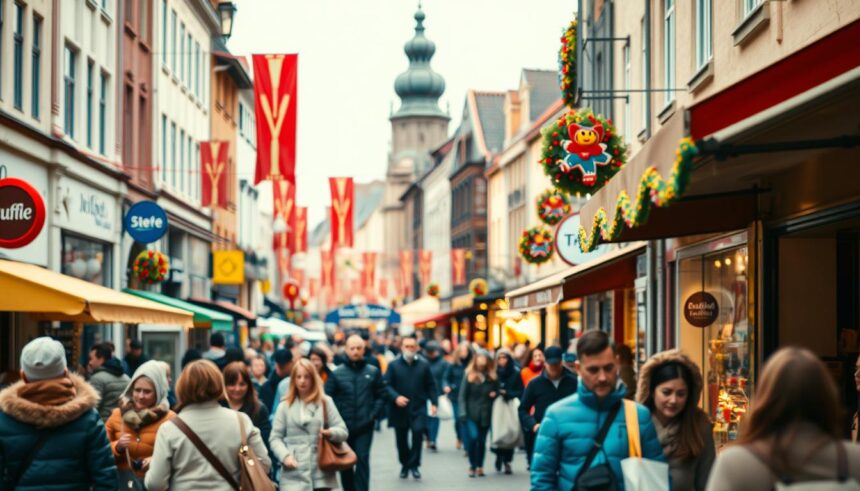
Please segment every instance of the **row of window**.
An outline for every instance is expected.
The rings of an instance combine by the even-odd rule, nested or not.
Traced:
[[[110,91],[110,76],[104,70],[97,68],[95,61],[91,58],[86,59],[84,108],[85,114],[85,140],[86,146],[102,155],[106,154],[107,108]],[[70,138],[77,140],[79,135],[77,125],[78,87],[79,73],[79,51],[71,45],[66,45],[64,52],[64,131]],[[94,127],[97,119],[97,128]]]
[[[198,201],[201,197],[200,146],[190,133],[186,133],[184,129],[178,128],[175,121],[169,121],[166,114],[161,115],[161,159],[160,172],[161,182],[170,186],[176,191]]]
[[[190,28],[186,29],[185,23],[179,19],[175,9],[170,9],[169,26],[169,37],[167,24],[168,14],[167,0],[162,0],[162,15],[163,23],[161,49],[161,57],[162,63],[165,68],[169,67],[174,76],[200,101],[205,101],[204,93],[205,75],[201,72],[206,70],[205,55],[200,43],[193,39]]]
[[[24,113],[25,56],[25,38],[29,34],[31,40],[30,47],[30,85],[31,89],[30,106],[30,114],[36,119],[40,119],[41,50],[42,46],[43,18],[33,10],[30,24],[27,23],[27,5],[17,1],[12,3],[11,14],[11,24],[13,44],[12,75],[13,93],[12,102],[15,109]],[[6,7],[5,0],[0,0],[0,73],[6,73],[2,69],[5,61],[2,57],[6,26],[5,13]],[[2,97],[3,78],[0,76],[0,97]]]
[[[256,131],[255,114],[253,109],[249,109],[246,105],[240,102],[239,107],[239,132],[241,137],[246,139],[247,142],[252,145],[256,145]]]

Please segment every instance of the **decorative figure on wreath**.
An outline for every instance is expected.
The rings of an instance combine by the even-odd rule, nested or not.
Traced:
[[[543,224],[524,231],[519,243],[519,252],[522,258],[531,264],[540,264],[549,260],[552,256],[554,252],[554,235],[551,229]]]
[[[583,174],[582,183],[587,186],[593,186],[597,181],[597,166],[602,166],[610,163],[611,157],[606,151],[607,145],[602,142],[604,135],[604,129],[602,124],[598,123],[591,127],[580,125],[572,122],[567,128],[570,139],[562,142],[567,154],[559,167],[563,172],[568,173],[574,169],[578,169]]]
[[[571,212],[571,205],[569,197],[560,190],[553,188],[549,188],[539,195],[537,202],[537,210],[538,216],[542,222],[552,226],[557,224],[567,215]]]

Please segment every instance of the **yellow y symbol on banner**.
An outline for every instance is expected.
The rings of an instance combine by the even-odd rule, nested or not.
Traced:
[[[337,199],[333,201],[333,207],[338,219],[338,246],[345,246],[345,221],[351,205],[351,201],[345,197],[346,178],[336,178],[335,182],[337,189],[338,195]]]
[[[211,150],[210,155],[210,160],[205,164],[207,173],[209,175],[211,184],[211,206],[219,206],[219,188],[218,183],[224,168],[224,162],[218,162],[218,158],[221,142],[211,142],[210,146]]]

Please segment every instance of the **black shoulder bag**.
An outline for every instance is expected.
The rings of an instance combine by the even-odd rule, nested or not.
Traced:
[[[34,445],[26,456],[21,462],[15,472],[13,476],[7,476],[6,485],[5,489],[14,490],[26,471],[30,466],[39,450],[44,446],[48,438],[48,433],[44,430],[39,432],[39,435]]]
[[[590,467],[598,452],[603,450],[603,443],[623,403],[620,401],[611,408],[607,418],[595,438],[594,443],[576,477],[572,491],[616,491],[619,489],[616,476],[614,474],[608,462],[591,468]]]

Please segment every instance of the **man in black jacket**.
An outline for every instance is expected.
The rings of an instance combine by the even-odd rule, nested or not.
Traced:
[[[286,349],[279,349],[272,355],[272,360],[274,364],[274,369],[265,383],[259,388],[258,397],[263,404],[266,405],[270,415],[274,415],[273,406],[279,384],[282,380],[288,377],[292,368],[293,362],[293,357],[291,351]]]
[[[349,436],[347,442],[356,454],[357,460],[356,467],[341,471],[341,481],[344,491],[367,491],[369,487],[370,465],[369,467],[370,452],[373,436],[374,422],[380,415],[389,396],[385,382],[379,369],[367,363],[365,359],[365,341],[358,335],[352,335],[347,339],[346,346],[347,361],[334,370],[325,385],[325,393],[332,398],[349,431]]]
[[[438,400],[436,385],[428,362],[417,357],[418,343],[414,337],[403,337],[402,354],[389,365],[385,376],[394,402],[390,407],[389,426],[395,429],[399,460],[402,466],[400,477],[405,480],[410,470],[415,479],[421,479],[420,466],[422,438],[427,427],[427,400],[431,401],[430,415],[435,417]],[[411,430],[411,447],[409,440]]]
[[[562,366],[562,349],[556,346],[551,346],[544,351],[545,367],[543,372],[528,383],[524,392],[519,410],[520,421],[523,428],[529,465],[531,462],[535,440],[540,424],[547,409],[553,403],[577,392],[577,377]]]
[[[441,394],[444,386],[444,377],[450,365],[443,357],[441,345],[436,340],[431,340],[426,344],[424,349],[427,361],[430,365],[432,375],[436,384],[437,394]],[[438,417],[432,416],[428,418],[427,437],[428,435],[428,448],[433,452],[437,451],[437,441],[440,424]]]

